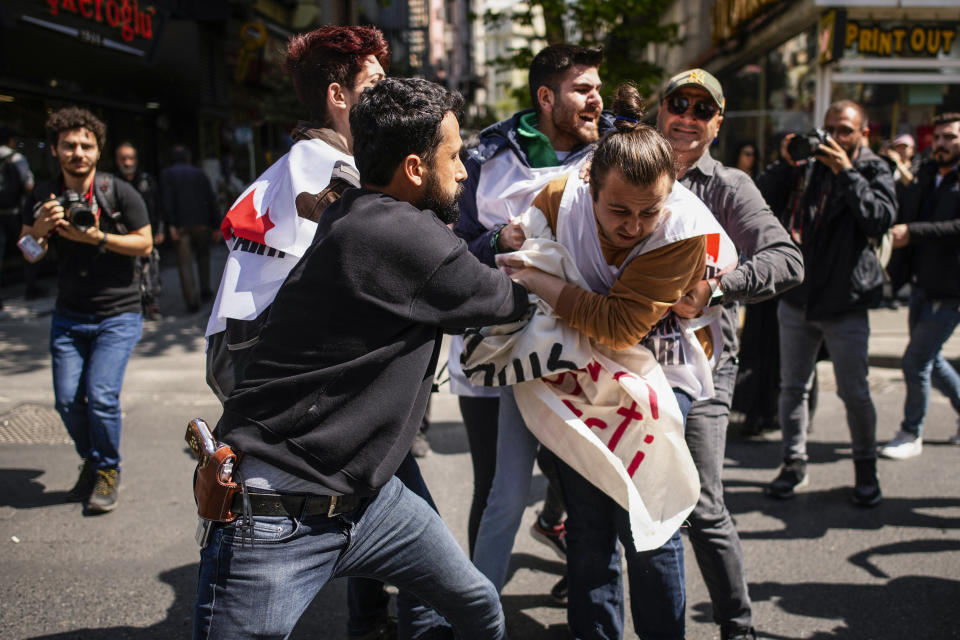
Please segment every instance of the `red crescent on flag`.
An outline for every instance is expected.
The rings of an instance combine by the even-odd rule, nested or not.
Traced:
[[[220,227],[225,239],[229,240],[230,236],[240,237],[266,245],[265,234],[276,225],[269,219],[269,207],[260,217],[254,205],[254,197],[256,190],[254,189],[232,207],[226,215]]]

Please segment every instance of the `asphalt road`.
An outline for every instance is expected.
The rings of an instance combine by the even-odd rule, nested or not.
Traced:
[[[78,459],[53,410],[47,343],[51,300],[24,303],[13,290],[3,290],[7,311],[0,321],[0,522],[0,639],[160,639],[189,637],[199,554],[193,539],[196,518],[190,486],[193,464],[182,437],[187,420],[200,415],[215,423],[220,407],[204,383],[202,331],[208,309],[188,316],[178,298],[175,270],[165,269],[165,307],[172,315],[148,324],[128,368],[122,400],[125,413],[121,501],[115,513],[85,517],[80,506],[62,502],[76,476]],[[945,399],[933,393],[923,455],[905,462],[880,461],[880,477],[886,500],[874,510],[857,509],[847,499],[853,476],[845,418],[828,363],[820,363],[821,395],[811,438],[811,487],[793,501],[775,502],[762,496],[762,485],[774,477],[780,459],[778,438],[730,439],[725,474],[729,505],[741,532],[756,621],[762,637],[786,640],[960,638],[960,448],[948,444],[958,419]],[[522,530],[518,535],[503,599],[511,635],[514,639],[568,639],[564,609],[553,605],[548,592],[563,570],[563,564]],[[433,399],[430,440],[434,451],[420,465],[445,520],[464,547],[472,482],[467,442],[454,397],[443,390]],[[332,583],[319,594],[292,635],[298,640],[346,638],[344,584]],[[880,418],[879,438],[892,436],[900,419],[904,389],[898,369],[874,367],[869,378]],[[702,640],[718,638],[706,589],[689,546],[687,550],[688,639]],[[871,355],[880,364],[895,361],[905,342],[905,311],[874,311]],[[530,526],[546,482],[538,475],[530,494],[525,526]],[[960,355],[960,338],[954,337],[946,350],[951,358]]]

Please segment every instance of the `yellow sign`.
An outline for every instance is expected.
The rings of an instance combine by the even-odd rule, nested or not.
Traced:
[[[783,0],[716,0],[712,10],[712,33],[714,42],[725,40],[735,35],[741,27],[762,13],[769,7],[776,4],[780,4]]]
[[[845,49],[855,49],[861,55],[884,56],[906,56],[910,57],[925,56],[935,56],[941,53],[950,55],[957,33],[957,26],[918,25],[880,26],[850,21],[846,24],[845,37]]]

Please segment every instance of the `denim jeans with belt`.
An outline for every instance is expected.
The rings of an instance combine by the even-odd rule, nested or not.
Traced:
[[[853,456],[855,460],[876,458],[876,412],[868,386],[868,356],[869,322],[866,310],[843,313],[825,320],[811,321],[806,319],[805,310],[782,300],[778,308],[781,384],[779,410],[783,441],[782,446],[783,459],[807,460],[806,444],[809,425],[808,400],[814,379],[817,357],[821,344],[825,341],[834,370],[838,394],[845,406],[847,421],[851,436]]]
[[[217,526],[207,547],[202,550],[194,625],[194,639],[234,640],[286,638],[317,593],[331,579],[348,576],[374,577],[409,591],[446,618],[463,640],[498,640],[506,637],[504,618],[498,595],[492,584],[475,569],[437,513],[393,476],[377,495],[355,511],[336,516],[282,517],[254,516],[254,544],[241,541],[239,525]],[[400,618],[400,637],[434,637],[433,630],[419,636],[411,636]]]
[[[124,313],[102,319],[74,314],[54,313],[52,317],[50,347],[56,408],[81,457],[91,461],[96,469],[115,469],[120,467],[121,410],[119,397],[127,364],[142,331],[142,316],[138,313]]]
[[[906,385],[906,397],[904,405],[904,417],[901,427],[903,431],[922,437],[923,423],[928,406],[931,383],[949,399],[955,411],[960,412],[960,376],[941,354],[942,345],[949,339],[960,322],[960,298],[931,300],[920,288],[912,288],[909,315],[910,340],[902,359],[902,368]]]
[[[562,461],[558,459],[558,471],[568,513],[566,524],[568,588],[568,623],[576,640],[619,640],[623,635],[623,591],[618,539],[624,547],[631,599],[631,609],[635,631],[642,640],[683,640],[685,632],[685,597],[683,548],[679,530],[660,548],[639,553],[633,546],[628,512]],[[691,398],[683,392],[674,390],[685,421],[691,406]]]
[[[347,631],[349,636],[362,636],[372,632],[388,614],[389,596],[381,581],[369,578],[352,577],[347,580],[347,592],[348,612]],[[397,607],[399,615],[411,630],[410,637],[420,637],[423,633],[432,628],[449,627],[439,614],[425,606],[405,591],[401,591],[397,597]],[[410,490],[425,501],[434,511],[438,511],[421,473],[418,465],[412,453],[408,453],[394,475]]]

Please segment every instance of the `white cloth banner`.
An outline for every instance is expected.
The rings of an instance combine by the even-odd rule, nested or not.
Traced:
[[[532,313],[517,323],[482,328],[466,335],[462,369],[473,384],[492,386],[514,385],[516,400],[526,423],[539,441],[628,511],[634,543],[638,551],[658,548],[670,538],[698,502],[700,488],[698,474],[684,440],[682,418],[671,387],[651,352],[639,344],[617,352],[598,344],[564,323],[544,301],[531,294]],[[524,221],[529,240],[511,256],[587,289],[586,284],[566,249],[554,240],[530,237],[542,232],[526,225],[542,226],[546,224],[538,212]]]
[[[227,318],[252,320],[271,304],[284,280],[311,243],[317,227],[316,223],[297,214],[296,197],[304,193],[314,195],[324,190],[330,182],[334,168],[339,162],[354,168],[353,157],[338,151],[320,139],[298,141],[290,151],[275,162],[243,192],[227,213],[221,228],[230,251],[206,331],[207,336],[225,330]]]

